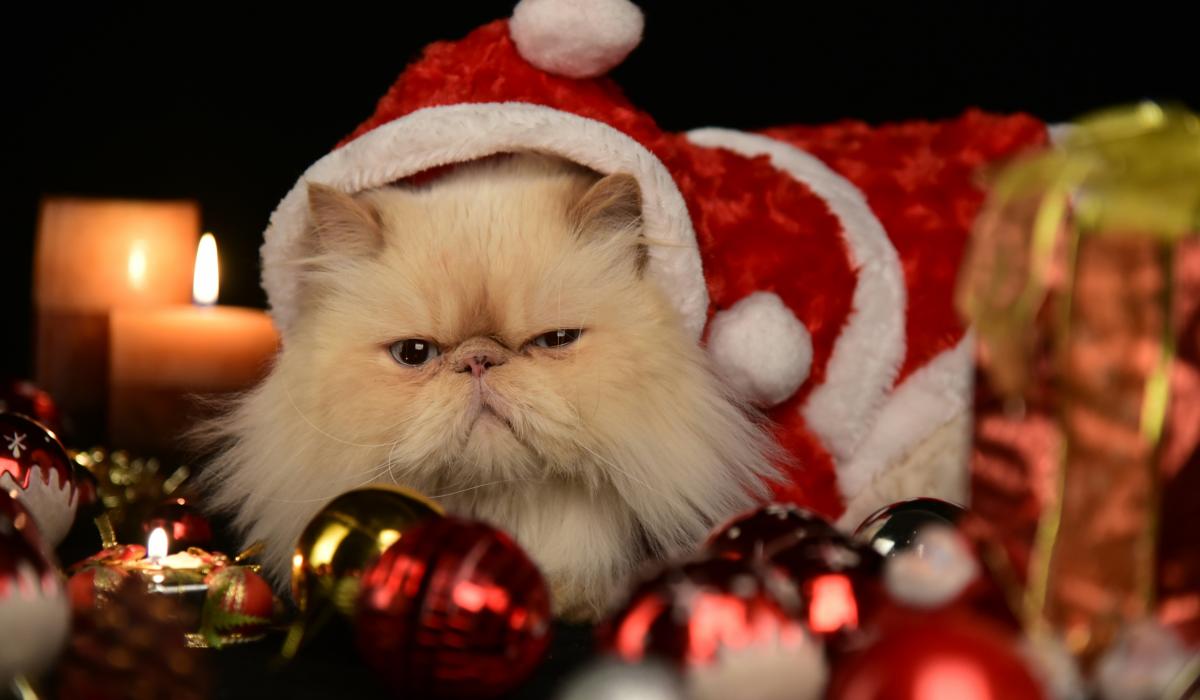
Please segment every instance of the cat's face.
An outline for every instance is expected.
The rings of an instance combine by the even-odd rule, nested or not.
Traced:
[[[315,190],[313,214],[333,256],[311,276],[308,309],[291,353],[303,359],[305,406],[321,406],[321,415],[309,417],[335,436],[361,444],[390,444],[380,475],[441,492],[495,481],[561,478],[595,481],[603,476],[582,467],[627,438],[631,420],[642,420],[645,392],[660,389],[682,349],[694,345],[683,333],[673,311],[642,271],[636,188],[631,178],[598,179],[577,170],[534,165],[497,168],[505,177],[453,177],[426,190],[387,188],[351,200]]]

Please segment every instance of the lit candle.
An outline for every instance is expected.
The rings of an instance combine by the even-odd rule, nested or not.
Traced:
[[[217,395],[246,390],[262,378],[278,346],[278,337],[267,314],[259,310],[214,305],[219,295],[219,272],[216,246],[211,234],[204,234],[197,250],[193,286],[194,305],[139,310],[131,309],[113,312],[111,324],[109,435],[113,443],[129,449],[167,455],[178,449],[180,437],[199,415],[195,397]]]
[[[194,201],[157,202],[54,197],[42,201],[36,241],[33,298],[36,309],[35,374],[38,384],[51,393],[68,418],[68,431],[79,441],[101,440],[107,399],[109,316],[114,309],[187,304],[192,256],[199,233],[199,208]]]

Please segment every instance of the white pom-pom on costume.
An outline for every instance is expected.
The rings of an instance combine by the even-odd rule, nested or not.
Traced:
[[[767,407],[777,405],[791,397],[809,375],[813,353],[811,337],[807,329],[775,293],[755,292],[742,299],[728,309],[717,313],[711,323],[707,346],[710,356],[729,382],[752,401]]]
[[[519,0],[509,23],[509,32],[521,56],[536,67],[554,74],[577,79],[602,75],[620,63],[640,42],[645,21],[640,9],[628,0]]]
[[[921,608],[935,608],[947,604],[959,595],[979,574],[979,568],[965,541],[953,528],[933,525],[920,529],[911,547],[886,559],[884,578],[886,589],[893,598],[908,605]]]

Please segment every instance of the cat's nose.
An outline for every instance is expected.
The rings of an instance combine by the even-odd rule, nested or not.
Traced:
[[[459,372],[471,372],[473,376],[478,377],[492,367],[504,364],[505,358],[497,353],[479,353],[469,355],[462,360],[459,367]]]

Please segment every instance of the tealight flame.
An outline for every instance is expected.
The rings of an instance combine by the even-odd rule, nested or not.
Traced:
[[[217,250],[214,236],[210,233],[204,233],[199,242],[194,270],[193,289],[193,298],[195,303],[201,305],[212,305],[216,303],[219,293],[219,268]]]
[[[146,257],[145,242],[141,240],[137,240],[132,244],[128,258],[127,267],[130,283],[134,289],[140,289],[144,288],[146,269]]]
[[[151,531],[147,544],[147,558],[156,562],[167,556],[168,552],[168,536],[164,527],[156,527]]]

